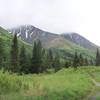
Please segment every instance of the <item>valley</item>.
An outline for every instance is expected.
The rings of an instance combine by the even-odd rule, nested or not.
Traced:
[[[5,30],[4,28],[0,27],[0,40],[2,40],[0,45],[4,48],[5,53],[3,54],[5,59],[1,62],[3,62],[0,66],[0,100],[91,100],[91,98],[99,98],[98,94],[100,90],[100,87],[99,87],[93,83],[100,82],[100,67],[99,69],[100,63],[98,62],[99,52],[99,47],[83,37],[76,33],[69,33],[65,34],[65,33],[60,35],[52,33],[42,31],[39,29],[32,26],[20,26],[23,28],[19,28],[12,31]],[[11,62],[11,57],[14,57],[18,52],[15,51],[17,50],[19,51],[18,58],[19,59],[17,62],[17,58],[12,59],[13,62]],[[11,48],[13,52],[14,55],[11,54]],[[94,66],[96,62],[98,67]],[[14,46],[14,44],[16,49],[13,50]],[[16,59],[17,63],[13,61]],[[20,63],[18,66],[15,64]],[[93,95],[93,94],[97,94],[98,95]],[[96,51],[97,49],[97,53],[96,55]],[[40,40],[42,41],[37,41]],[[60,55],[55,55],[58,54]],[[83,59],[86,58],[88,59]],[[42,63],[41,61],[42,58]]]
[[[0,100],[100,100],[100,0],[0,0]]]

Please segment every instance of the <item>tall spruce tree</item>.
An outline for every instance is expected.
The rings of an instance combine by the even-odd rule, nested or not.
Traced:
[[[100,58],[99,49],[97,49],[96,56],[96,66],[99,66],[100,64]]]
[[[90,65],[89,64],[88,59],[86,57],[84,60],[85,63],[83,64],[86,66]]]
[[[83,62],[84,63],[82,54],[80,54],[79,59],[79,65],[82,66],[83,66]]]
[[[46,73],[48,64],[47,61],[48,61],[47,58],[46,51],[47,50],[43,49],[42,54],[42,67],[41,72],[45,71]]]
[[[43,67],[43,59],[42,61],[43,54],[43,50],[42,45],[40,40],[36,41],[38,42],[34,42],[33,50],[32,55],[32,60],[31,71],[34,73],[40,73],[42,71]]]
[[[3,67],[4,54],[4,49],[3,45],[3,41],[0,37],[0,65],[1,67],[0,68]]]
[[[72,65],[71,61],[67,60],[64,65],[65,68],[68,68],[72,66]]]
[[[73,63],[73,67],[76,68],[79,66],[79,58],[77,52],[75,52]]]
[[[92,65],[93,67],[94,63],[92,59],[90,61],[90,65]]]
[[[47,59],[48,67],[49,69],[53,67],[54,57],[53,58],[53,53],[51,49],[49,49],[47,55]]]
[[[12,39],[11,52],[11,68],[10,69],[14,72],[19,72],[20,68],[19,70],[19,55],[18,44],[17,35],[15,33],[13,40]]]
[[[24,73],[28,73],[28,69],[29,71],[28,66],[29,68],[28,63],[26,53],[26,51],[24,46],[24,44],[21,48],[19,56],[19,60],[20,70],[21,74],[23,72]]]
[[[60,58],[58,54],[56,54],[54,59],[53,66],[53,67],[55,71],[56,72],[61,69],[60,60]]]

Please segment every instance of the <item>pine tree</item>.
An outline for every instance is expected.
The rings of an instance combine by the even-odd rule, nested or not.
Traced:
[[[50,49],[49,48],[47,55],[47,57],[48,69],[52,68],[53,66],[54,59],[52,50]]]
[[[54,59],[53,66],[53,67],[55,71],[56,72],[61,69],[60,60],[60,58],[58,54],[56,54]]]
[[[45,49],[45,53],[43,57],[43,64],[44,68],[43,66],[45,72],[49,71],[47,70],[51,68],[50,66],[51,64],[49,63],[51,63],[49,59],[48,50],[46,51]]]
[[[46,72],[48,68],[48,63],[49,65],[47,57],[47,52],[44,48],[43,55],[43,71],[45,71]]]
[[[36,42],[34,42],[34,43],[32,55],[32,60],[31,71],[34,73],[40,73],[42,71],[43,67],[43,59],[42,61],[43,54],[43,50],[42,45],[40,40]]]
[[[34,43],[32,55],[32,66],[30,70],[34,73],[38,73],[37,58],[37,45],[35,41]]]
[[[73,64],[73,67],[76,68],[79,66],[79,58],[77,52],[75,52]]]
[[[4,49],[3,45],[3,41],[0,37],[0,65],[1,67],[0,68],[3,67],[4,54]]]
[[[82,54],[80,54],[79,59],[79,65],[82,66],[83,66],[83,62],[84,63]]]
[[[72,64],[70,63],[72,62],[67,60],[65,63],[64,67],[67,68],[69,68]]]
[[[11,68],[10,69],[14,72],[19,72],[19,55],[18,44],[17,35],[15,34],[12,42],[11,49]]]
[[[93,67],[94,63],[92,59],[90,61],[90,65],[92,65]]]
[[[88,59],[86,57],[84,60],[85,64],[83,65],[88,66],[89,64]]]
[[[26,53],[26,51],[24,45],[21,47],[19,58],[20,71],[22,73],[23,72],[24,73],[28,73],[28,69],[29,71],[28,66],[29,68],[28,63]]]
[[[99,49],[97,49],[96,56],[96,66],[99,66],[100,64],[100,58]]]

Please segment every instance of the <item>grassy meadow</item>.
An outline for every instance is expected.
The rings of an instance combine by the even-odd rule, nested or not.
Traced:
[[[79,68],[76,70],[72,68],[64,69],[63,69],[56,73],[52,73],[48,74],[47,73],[39,74],[21,75],[13,74],[9,72],[3,72],[3,70],[0,71],[0,100],[86,100],[86,97],[90,94],[91,94],[96,91],[96,87],[91,80],[92,78],[92,77],[96,79],[94,80],[100,81],[100,69],[99,67],[95,67],[89,66],[91,67],[85,67]],[[99,88],[98,89],[99,91]]]

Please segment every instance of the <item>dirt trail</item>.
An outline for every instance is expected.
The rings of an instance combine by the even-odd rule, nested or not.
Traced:
[[[100,86],[100,83],[95,80],[96,79],[91,79],[94,85],[98,87]]]
[[[88,94],[86,98],[82,100],[96,100],[97,96],[100,96],[100,90],[98,91],[93,94],[92,93],[92,92]],[[100,82],[98,82],[95,80],[95,76],[92,74],[88,72],[87,72],[90,76],[91,77],[91,81],[94,85],[94,87],[99,87],[100,89]],[[93,89],[93,91],[94,91],[94,90]]]
[[[96,97],[99,96],[100,96],[100,91],[98,91],[93,95],[91,96],[90,94],[87,98],[87,100],[96,100]],[[93,79],[91,79],[93,83],[96,87],[100,87],[100,83],[96,81],[96,80],[92,78]]]

